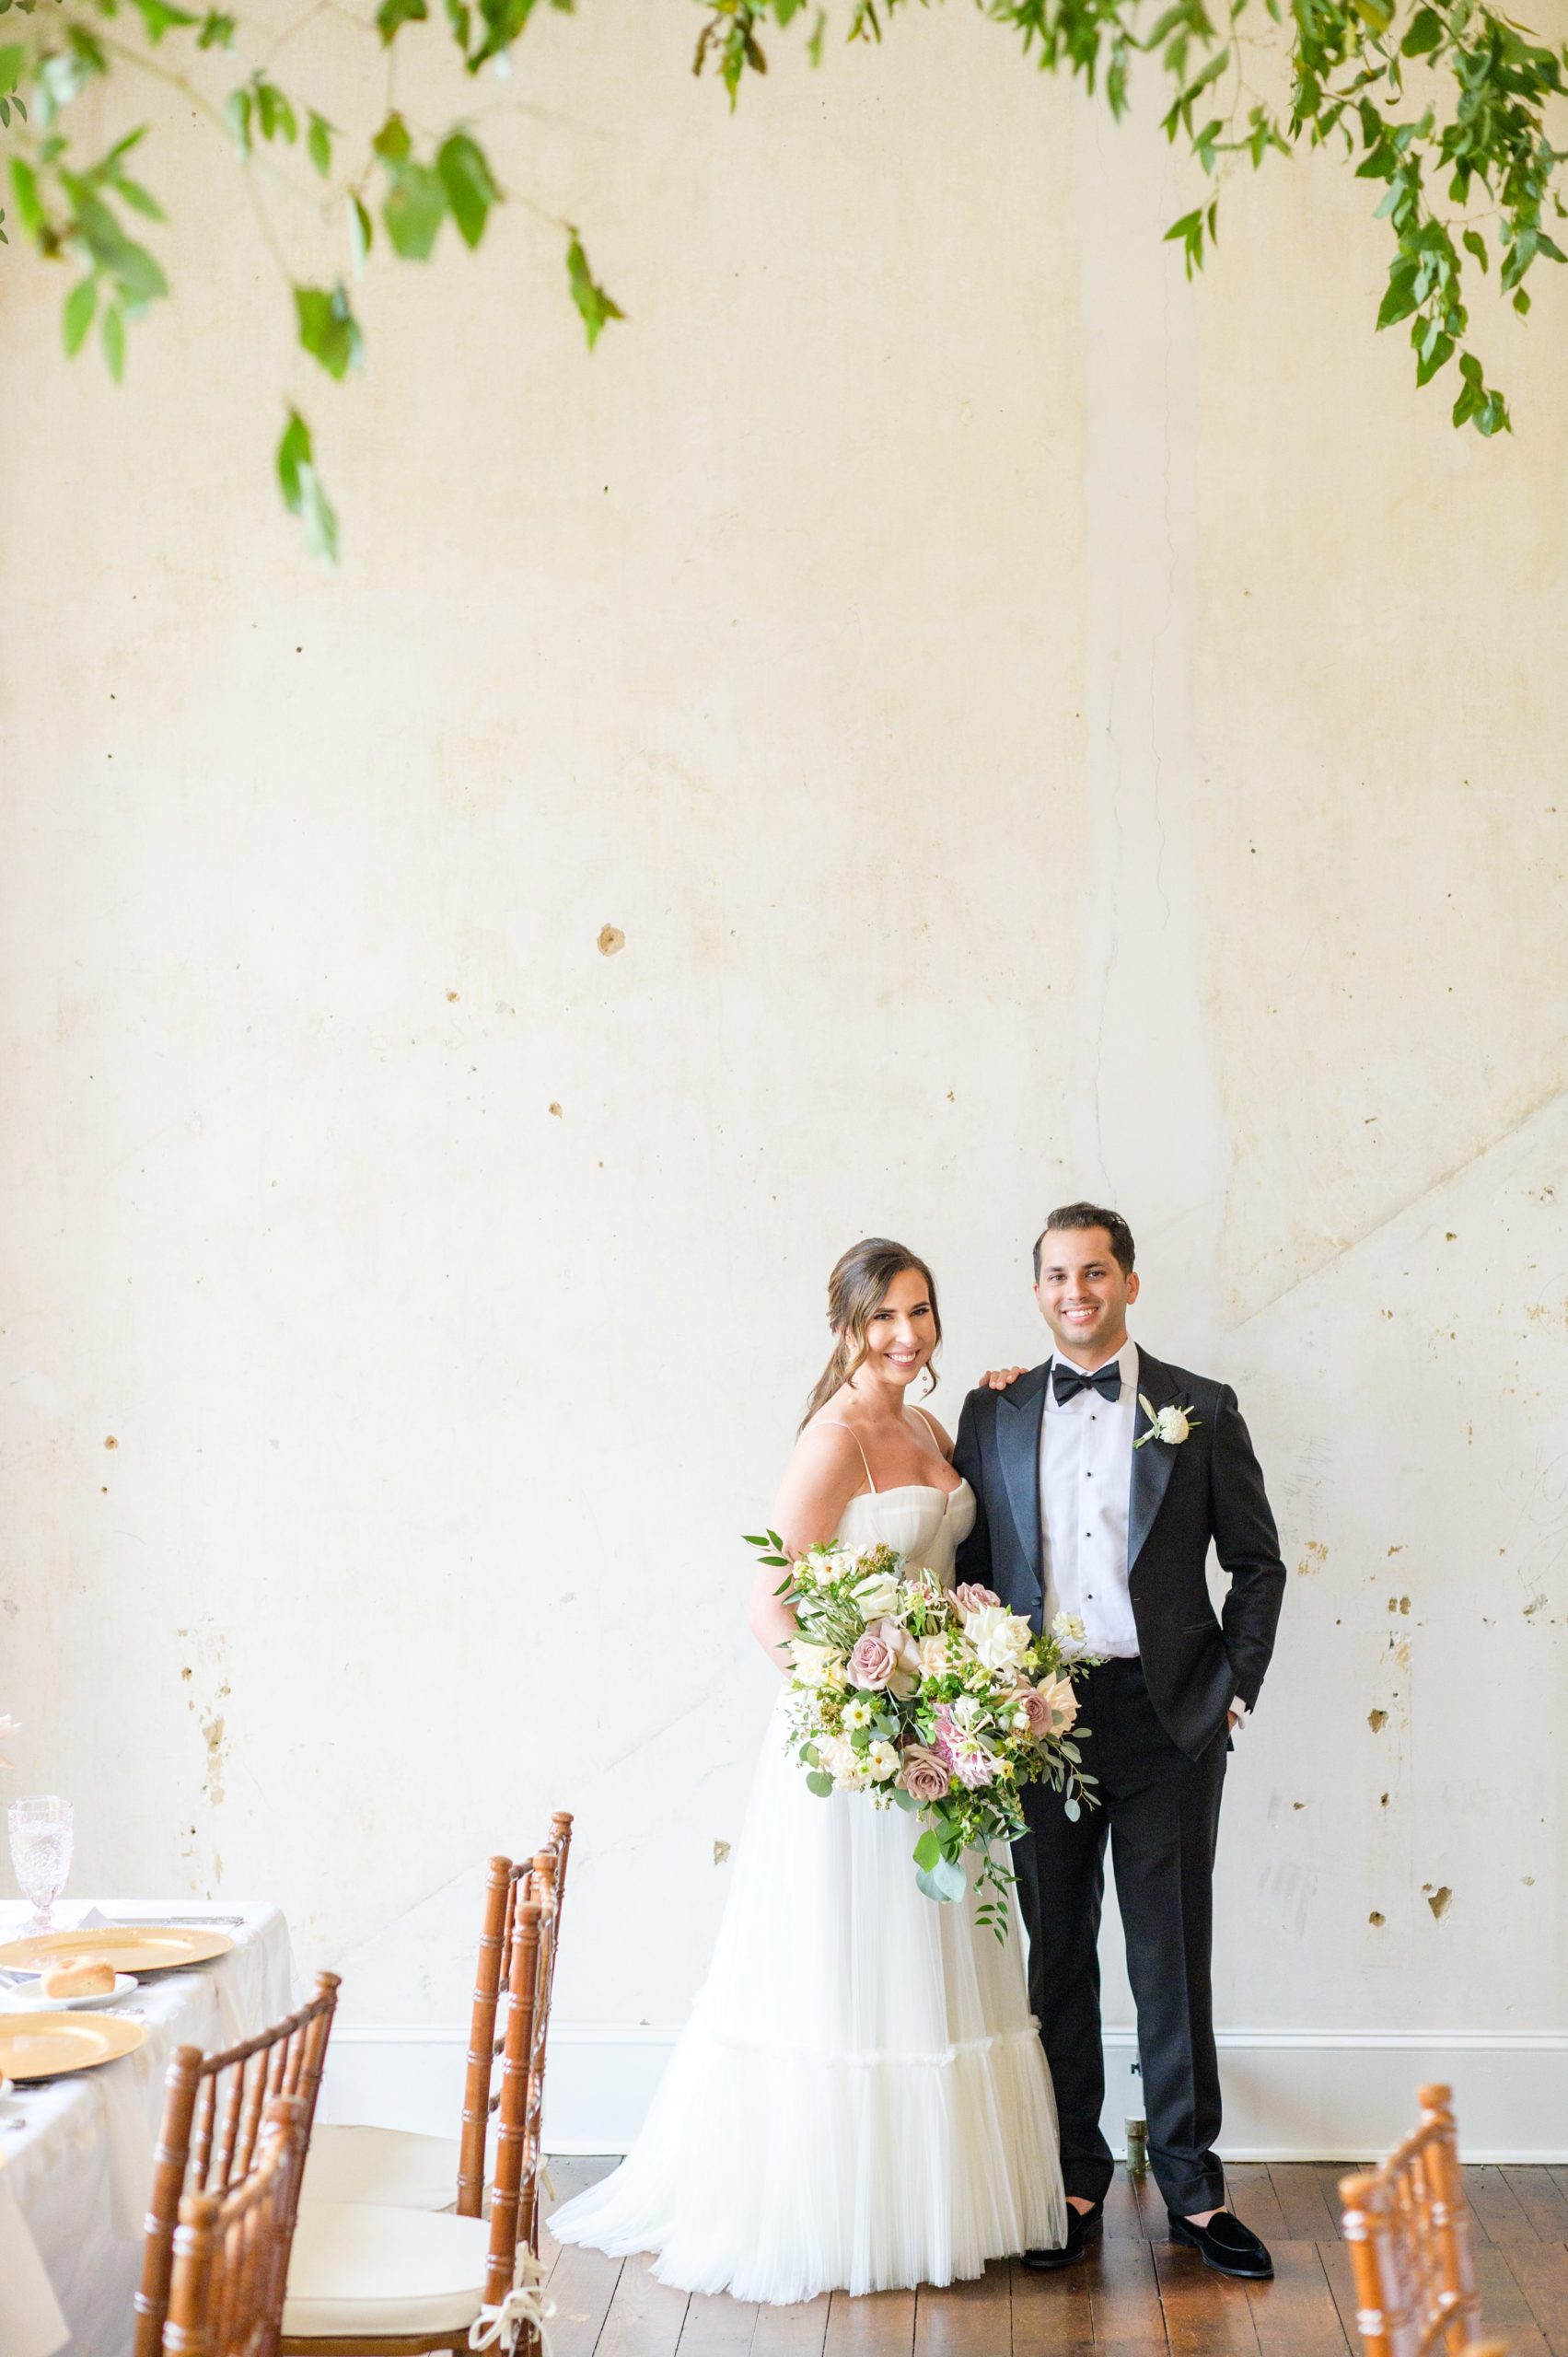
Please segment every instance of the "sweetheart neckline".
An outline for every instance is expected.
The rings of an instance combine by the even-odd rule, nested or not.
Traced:
[[[912,1484],[892,1485],[881,1490],[858,1492],[849,1501],[850,1504],[865,1500],[877,1499],[912,1492],[937,1495],[945,1499],[944,1513],[960,1490],[970,1488],[966,1477],[960,1477],[959,1481],[953,1490],[947,1491],[935,1484]]]

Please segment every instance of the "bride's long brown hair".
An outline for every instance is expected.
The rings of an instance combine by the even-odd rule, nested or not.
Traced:
[[[874,1237],[858,1242],[842,1256],[830,1275],[828,1294],[828,1321],[835,1338],[835,1348],[807,1402],[801,1429],[842,1384],[851,1379],[869,1356],[866,1334],[871,1318],[880,1307],[893,1281],[905,1271],[915,1270],[925,1283],[938,1346],[941,1340],[941,1321],[935,1282],[925,1262],[897,1241]],[[937,1379],[934,1366],[926,1365],[930,1389],[935,1389]]]

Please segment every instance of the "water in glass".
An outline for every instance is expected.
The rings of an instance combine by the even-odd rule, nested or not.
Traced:
[[[70,1804],[55,1796],[39,1796],[13,1801],[7,1812],[11,1856],[19,1887],[34,1909],[34,1929],[51,1929],[52,1903],[64,1888],[70,1868],[73,1839],[73,1813]]]

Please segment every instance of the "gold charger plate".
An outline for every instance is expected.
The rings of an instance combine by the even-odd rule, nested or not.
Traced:
[[[89,1954],[111,1963],[117,1971],[139,1975],[185,1968],[231,1952],[235,1942],[226,1933],[177,1925],[116,1925],[36,1934],[0,1947],[0,1968],[39,1970],[50,1960]]]
[[[33,2014],[0,2014],[0,2077],[24,2082],[76,2072],[116,2060],[138,2049],[145,2040],[145,2031],[141,2023],[108,2014],[61,2014],[42,2016]]]

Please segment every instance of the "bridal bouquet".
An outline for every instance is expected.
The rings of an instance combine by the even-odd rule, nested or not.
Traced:
[[[977,1915],[1003,1940],[1007,1936],[1010,1872],[992,1852],[1024,1832],[1021,1788],[1043,1781],[1060,1792],[1070,1818],[1094,1801],[1073,1735],[1079,1706],[1072,1678],[1090,1666],[1088,1657],[1065,1649],[1082,1639],[1082,1625],[1062,1619],[1051,1634],[1039,1636],[989,1590],[968,1585],[948,1591],[926,1570],[907,1575],[905,1559],[891,1548],[815,1547],[791,1563],[772,1531],[747,1540],[786,1574],[775,1592],[795,1608],[788,1740],[813,1794],[860,1793],[876,1806],[901,1808],[921,1822],[912,1854],[919,1887],[931,1899],[958,1900],[966,1893],[965,1852],[978,1857],[977,1884],[985,1894]]]

